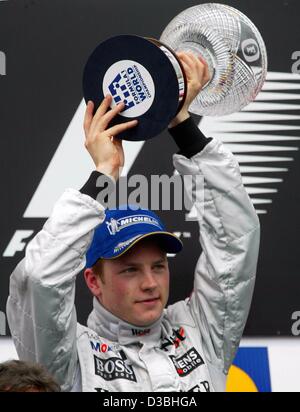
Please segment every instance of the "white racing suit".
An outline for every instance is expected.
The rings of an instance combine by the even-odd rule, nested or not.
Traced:
[[[176,303],[165,309],[161,319],[145,330],[125,323],[106,311],[96,300],[86,328],[77,323],[74,301],[76,276],[85,266],[85,254],[91,242],[94,230],[104,219],[104,208],[91,197],[69,188],[56,203],[52,214],[42,229],[28,245],[25,257],[18,265],[11,276],[7,315],[13,339],[20,359],[42,363],[57,379],[65,391],[126,391],[130,392],[183,391],[224,391],[227,373],[238,347],[249,311],[254,285],[259,246],[259,221],[252,204],[243,186],[237,161],[220,141],[213,139],[203,150],[190,159],[178,154],[174,155],[174,165],[181,175],[203,174],[205,190],[204,216],[200,223],[200,240],[203,251],[195,268],[194,290],[190,298]]]

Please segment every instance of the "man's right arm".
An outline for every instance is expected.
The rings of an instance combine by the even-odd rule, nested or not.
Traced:
[[[70,390],[72,386],[77,364],[76,341],[76,328],[77,322],[74,301],[76,275],[85,267],[85,253],[92,239],[93,231],[104,220],[104,208],[93,198],[73,189],[67,189],[55,205],[54,210],[42,229],[27,246],[25,257],[18,265],[10,277],[10,293],[7,304],[7,316],[12,335],[19,357],[24,360],[29,360],[43,364],[57,379],[62,386],[64,390]]]

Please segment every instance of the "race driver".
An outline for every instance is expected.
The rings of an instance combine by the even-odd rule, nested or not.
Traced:
[[[204,180],[204,214],[199,221],[202,252],[195,269],[194,290],[190,297],[165,308],[168,298],[170,277],[166,252],[179,252],[182,246],[180,240],[166,230],[157,216],[149,210],[134,210],[125,207],[115,210],[107,210],[98,202],[99,188],[96,184],[98,178],[105,175],[117,180],[124,161],[122,142],[115,136],[136,125],[136,120],[110,127],[109,123],[123,108],[122,104],[110,110],[111,97],[107,96],[93,116],[93,102],[88,103],[84,121],[85,145],[95,164],[95,170],[81,190],[67,189],[55,205],[53,211],[43,228],[28,245],[24,259],[18,265],[10,278],[10,294],[7,305],[7,316],[13,339],[20,359],[39,362],[45,366],[61,384],[63,391],[125,391],[129,392],[224,391],[228,371],[238,347],[249,311],[254,285],[259,246],[259,221],[252,204],[243,186],[237,161],[227,148],[217,139],[204,137],[187,113],[190,104],[208,79],[208,68],[203,60],[188,53],[179,53],[188,81],[188,95],[183,108],[171,123],[169,130],[181,150],[173,158],[175,168],[182,175],[202,175]],[[93,295],[93,309],[85,327],[77,322],[74,301],[76,276],[83,268],[86,282]],[[187,274],[182,273],[183,283]]]

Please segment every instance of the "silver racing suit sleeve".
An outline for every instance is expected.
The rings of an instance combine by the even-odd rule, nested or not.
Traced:
[[[92,239],[93,231],[104,219],[104,208],[92,198],[73,189],[67,189],[56,203],[51,215],[40,232],[31,240],[26,249],[25,257],[16,267],[10,278],[10,293],[7,304],[7,317],[11,332],[20,359],[41,363],[53,374],[61,385],[63,390],[70,390],[75,376],[77,363],[76,342],[76,326],[77,322],[74,304],[76,275],[85,267],[85,253]]]
[[[260,231],[259,221],[252,203],[242,183],[238,162],[229,150],[218,139],[213,139],[201,152],[189,159],[180,155],[174,155],[173,161],[175,167],[181,175],[199,175],[203,176],[204,202],[199,202],[195,205],[199,216],[200,240],[202,251],[195,270],[194,290],[188,303],[189,310],[199,330],[206,357],[213,366],[227,374],[239,344],[248,315],[254,287],[259,247]]]

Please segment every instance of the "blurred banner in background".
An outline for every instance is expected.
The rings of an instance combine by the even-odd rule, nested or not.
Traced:
[[[88,56],[102,40],[118,34],[133,34],[158,38],[171,19],[186,8],[210,1],[174,0],[138,0],[101,2],[97,0],[9,0],[0,2],[0,110],[1,160],[0,313],[0,351],[2,359],[15,355],[10,343],[5,311],[10,273],[22,257],[27,243],[41,228],[58,197],[66,187],[81,188],[94,166],[83,145],[84,139],[82,124],[85,107],[82,96],[82,71]],[[300,310],[299,235],[300,117],[300,35],[298,18],[300,11],[300,3],[296,0],[274,0],[267,2],[242,0],[221,2],[234,7],[248,16],[259,29],[266,43],[269,61],[269,70],[267,80],[257,99],[241,112],[224,117],[205,117],[197,119],[204,134],[219,138],[237,156],[246,188],[260,217],[262,231],[260,255],[254,299],[245,332],[244,348],[240,349],[228,382],[228,391],[243,375],[246,388],[260,391],[281,390],[300,390],[300,383],[293,374],[295,356],[300,357]],[[188,296],[192,288],[193,270],[200,252],[198,244],[198,224],[183,212],[173,210],[159,213],[169,229],[179,235],[184,243],[184,251],[175,258],[169,259],[172,278],[170,303]],[[147,142],[125,142],[127,164],[125,170],[128,176],[135,174],[173,175],[172,155],[177,149],[171,138],[165,133]],[[76,299],[81,301],[78,320],[84,324],[93,303],[82,278],[79,274]]]

